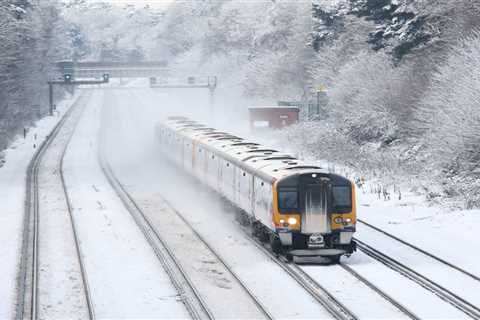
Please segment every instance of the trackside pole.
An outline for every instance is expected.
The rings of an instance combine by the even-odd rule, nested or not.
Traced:
[[[215,76],[211,76],[213,77],[208,77],[208,86],[210,95],[209,96],[210,109],[210,113],[213,117],[214,114],[215,108],[215,97],[214,95],[217,84],[217,77]]]
[[[53,112],[54,108],[53,103],[53,83],[49,82],[48,81],[49,89],[49,108],[50,116],[53,116]]]
[[[210,91],[209,100],[209,110],[211,115],[213,116],[214,114],[215,106],[214,93],[214,89],[211,89],[210,87],[209,93]]]

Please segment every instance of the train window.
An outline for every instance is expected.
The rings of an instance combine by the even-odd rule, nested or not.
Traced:
[[[293,187],[288,188],[284,187],[285,188],[280,188],[278,192],[278,204],[279,212],[282,213],[287,213],[298,212],[298,192],[297,188]]]
[[[351,212],[352,208],[352,201],[351,186],[332,186],[332,209],[334,213],[347,213]]]

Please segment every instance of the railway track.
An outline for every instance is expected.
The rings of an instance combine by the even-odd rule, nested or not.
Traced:
[[[438,296],[441,299],[450,304],[468,316],[473,319],[480,319],[480,309],[476,306],[449,290],[443,286],[410,268],[404,264],[385,254],[363,242],[361,240],[355,239],[357,243],[357,248],[372,258],[409,279]]]
[[[141,207],[129,193],[115,175],[111,167],[102,151],[105,140],[105,133],[102,132],[99,154],[99,162],[104,173],[115,192],[131,215],[149,243],[182,299],[182,301],[193,319],[214,319],[215,316],[186,272],[172,250],[167,243],[155,228],[153,223],[144,212]],[[273,319],[269,312],[252,292],[248,288],[221,256],[196,232],[188,221],[164,199],[162,199],[169,207],[211,252],[236,280],[257,307],[261,314],[268,319]]]
[[[342,263],[340,265],[344,270],[352,275],[361,282],[365,285],[371,289],[395,307],[402,313],[411,319],[417,320],[421,318],[408,309],[382,290],[380,289],[371,282],[362,276],[346,264]]]
[[[321,285],[299,266],[290,262],[281,256],[277,256],[270,251],[265,245],[257,240],[252,238],[248,231],[244,230],[247,238],[269,257],[273,261],[289,274],[292,278],[308,292],[337,319],[360,319],[357,315],[343,304],[324,287]],[[339,266],[354,277],[392,305],[408,318],[416,320],[422,319],[397,301],[392,297],[376,286],[347,265],[342,262]]]
[[[282,269],[314,298],[318,302],[337,320],[354,320],[359,319],[351,310],[344,305],[321,285],[295,264],[288,263],[288,261],[281,256],[277,258],[272,252],[256,239],[253,239],[247,230],[243,229],[246,235],[246,238],[250,241]]]
[[[99,162],[102,170],[113,189],[144,235],[181,298],[181,299],[192,319],[214,319],[213,315],[196,288],[180,264],[171,250],[161,236],[157,232],[141,209],[120,183],[114,174],[103,152],[105,143],[105,131],[101,129],[99,149]]]
[[[469,277],[473,280],[480,282],[480,277],[458,266],[439,257],[420,248],[381,229],[361,219],[357,219],[357,222],[390,238],[428,257],[440,263],[461,273]]]
[[[60,158],[57,164],[57,168],[60,173],[61,185],[66,201],[65,205],[69,214],[70,224],[73,233],[75,250],[80,268],[84,293],[87,306],[89,319],[95,319],[95,315],[91,299],[87,276],[85,270],[74,218],[71,211],[70,201],[68,197],[68,192],[62,172],[63,159],[67,148],[84,107],[85,100],[89,100],[90,94],[85,92],[63,116],[51,132],[38,148],[27,168],[24,226],[18,286],[18,292],[16,314],[16,319],[22,319],[29,318],[34,320],[39,318],[39,310],[40,304],[39,293],[39,268],[41,252],[39,246],[41,213],[40,212],[39,183],[40,166],[47,151],[55,140],[66,123],[70,119],[77,108],[82,108],[80,113],[74,121],[73,128],[69,133],[62,146]]]

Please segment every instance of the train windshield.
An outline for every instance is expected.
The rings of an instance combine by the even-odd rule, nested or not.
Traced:
[[[278,206],[280,213],[287,213],[298,212],[298,192],[296,187],[285,187],[280,189],[279,188],[278,197]]]
[[[352,211],[352,201],[351,186],[332,186],[332,211],[335,213],[348,213]]]

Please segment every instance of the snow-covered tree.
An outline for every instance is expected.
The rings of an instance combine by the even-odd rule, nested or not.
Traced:
[[[432,82],[431,87],[424,100],[424,106],[419,117],[428,129],[423,142],[428,146],[428,153],[432,170],[450,183],[464,181],[463,187],[456,186],[452,193],[462,194],[461,190],[469,192],[463,194],[477,205],[480,204],[480,197],[473,195],[478,193],[478,187],[480,179],[480,151],[478,147],[480,139],[480,31],[475,33],[461,41],[459,45],[452,47],[448,58],[439,69]]]
[[[68,48],[63,27],[64,23],[59,13],[56,1],[52,0],[46,0],[41,2],[24,0],[20,1],[7,0],[0,3],[0,86],[3,90],[0,90],[0,149],[4,148],[13,135],[21,131],[24,126],[30,125],[32,120],[36,119],[48,111],[48,105],[46,83],[48,79],[54,76],[54,62],[61,59],[68,52]]]

